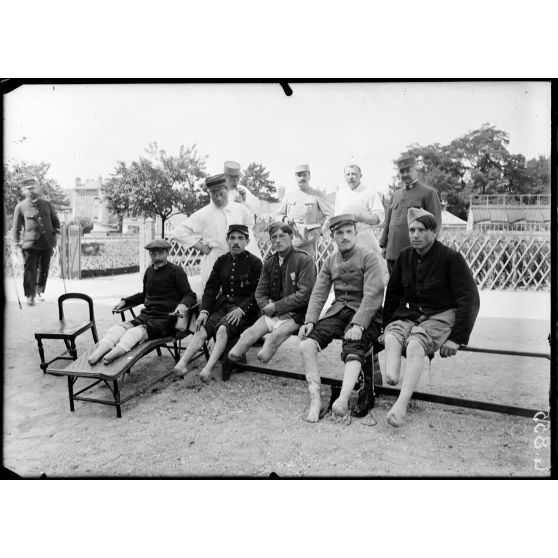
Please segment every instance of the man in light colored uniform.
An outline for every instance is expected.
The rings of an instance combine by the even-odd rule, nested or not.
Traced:
[[[243,205],[229,200],[229,195],[224,174],[210,176],[206,181],[206,187],[210,196],[210,203],[206,206],[195,212],[182,222],[174,231],[172,237],[187,248],[193,247],[201,251],[205,256],[201,263],[201,287],[203,291],[215,263],[220,256],[228,253],[227,234],[228,229],[231,224],[245,224],[248,228],[250,236],[253,240],[247,246],[247,250],[261,260],[261,253],[251,230],[254,220],[248,209]]]
[[[288,222],[293,228],[295,235],[295,240],[293,244],[297,249],[304,251],[313,258],[315,258],[316,246],[320,236],[320,231],[327,218],[333,216],[333,209],[323,193],[310,187],[310,171],[308,163],[295,167],[295,175],[298,186],[297,191],[287,191],[281,203],[278,216],[282,222]]]
[[[245,186],[239,185],[239,181],[241,176],[240,164],[234,161],[226,161],[224,164],[224,173],[227,187],[229,190],[229,200],[245,205],[254,217],[254,221],[258,214],[260,206],[260,202],[258,198],[248,190]]]

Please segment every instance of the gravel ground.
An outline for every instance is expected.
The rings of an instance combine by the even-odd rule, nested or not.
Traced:
[[[532,419],[413,401],[406,426],[398,430],[388,426],[384,418],[394,400],[389,397],[378,398],[374,414],[379,424],[370,428],[356,418],[349,425],[326,418],[313,426],[303,420],[308,402],[305,382],[247,372],[233,375],[229,382],[216,381],[190,390],[168,379],[123,405],[123,417],[118,420],[113,407],[77,402],[74,414],[69,411],[66,379],[41,374],[33,334],[56,314],[55,301],[20,310],[16,303],[7,303],[5,314],[3,465],[21,476],[35,478],[44,473],[49,477],[210,477],[233,476],[266,477],[272,473],[288,477],[417,476],[518,477],[547,475],[534,469],[536,458],[541,466],[549,463],[549,448],[535,449],[535,423]],[[461,353],[452,359],[434,359],[431,386],[426,372],[423,376],[419,390],[541,409],[548,409],[549,364],[547,360]],[[470,344],[547,351],[548,325],[545,321],[480,318]],[[124,391],[173,366],[172,357],[151,355],[143,360],[126,380]],[[294,339],[281,349],[272,366],[301,370]],[[339,374],[339,347],[335,344],[320,356],[324,370]],[[113,320],[109,304],[95,304],[98,328],[101,335]],[[78,351],[90,345],[91,336],[86,334],[78,341]],[[79,303],[70,305],[70,314],[81,312]],[[109,395],[107,388],[99,387],[97,393]]]

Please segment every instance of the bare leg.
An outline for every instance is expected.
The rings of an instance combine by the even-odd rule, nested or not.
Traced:
[[[281,345],[283,343],[294,333],[301,327],[293,320],[284,323],[278,328],[268,335],[261,350],[257,354],[257,359],[262,362],[265,363],[269,362]]]
[[[421,376],[425,354],[423,347],[420,343],[411,339],[407,344],[406,353],[407,360],[405,372],[399,397],[388,413],[386,417],[390,425],[397,427],[404,425],[404,420],[409,402]]]
[[[359,360],[351,360],[346,362],[345,367],[341,391],[340,395],[332,405],[332,410],[336,416],[345,417],[349,412],[348,406],[349,398],[357,380],[361,369],[361,364]]]
[[[312,339],[306,339],[300,342],[300,350],[304,364],[307,382],[310,395],[310,405],[306,420],[313,423],[317,422],[327,411],[327,401],[324,405],[321,395],[321,381],[319,373],[317,357],[318,349],[316,342]]]
[[[396,385],[399,381],[401,364],[402,346],[398,340],[394,335],[388,333],[385,335],[386,365],[386,383],[390,385]]]
[[[251,346],[268,332],[268,327],[264,317],[262,316],[250,327],[242,333],[239,340],[229,352],[228,354],[228,358],[233,361],[237,361],[241,359]]]
[[[228,334],[225,326],[221,324],[216,333],[216,337],[214,346],[208,361],[200,373],[200,379],[205,382],[209,381],[212,372],[215,365],[225,350],[228,340]]]
[[[174,378],[183,378],[188,372],[187,366],[194,355],[202,348],[203,344],[207,339],[207,332],[203,326],[199,331],[197,331],[189,342],[183,354],[178,362],[174,367]]]

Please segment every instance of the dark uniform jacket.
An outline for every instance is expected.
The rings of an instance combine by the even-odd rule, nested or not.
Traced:
[[[421,315],[430,316],[451,309],[456,309],[456,318],[449,339],[459,344],[467,344],[480,307],[480,299],[477,287],[471,272],[463,256],[456,251],[435,240],[430,250],[422,256],[412,247],[403,250],[396,262],[388,283],[384,306],[384,326],[397,319],[417,320]]]
[[[196,303],[197,299],[189,284],[187,276],[183,268],[168,261],[164,266],[156,269],[151,265],[146,269],[143,279],[143,291],[122,299],[128,305],[145,304],[139,316],[131,321],[136,325],[146,325],[149,338],[165,337],[173,334],[176,320],[176,316],[169,316],[169,313],[174,311],[179,303],[185,304],[189,308]]]
[[[287,316],[292,318],[298,323],[302,324],[310,295],[316,279],[316,269],[313,259],[303,251],[291,248],[284,258],[282,266],[279,262],[279,257],[277,253],[273,254],[266,259],[263,266],[261,276],[256,291],[256,300],[258,305],[261,310],[271,301],[275,303],[277,316]]]
[[[315,324],[318,320],[322,309],[328,298],[332,284],[334,285],[335,300],[322,318],[326,318],[336,314],[346,306],[355,312],[350,323],[360,325],[364,330],[368,327],[372,319],[380,309],[382,304],[384,289],[383,273],[379,256],[373,251],[354,246],[349,252],[342,253],[337,251],[329,255],[323,264],[312,292],[306,315],[305,322],[311,322]]]
[[[220,256],[216,261],[205,287],[201,303],[201,311],[206,311],[211,314],[217,310],[224,304],[233,304],[242,310],[247,317],[256,317],[258,313],[255,297],[255,293],[262,267],[261,260],[249,252],[245,251],[235,258],[229,253]]]
[[[38,198],[35,203],[26,199],[17,204],[14,213],[12,234],[14,243],[21,244],[21,249],[31,249],[48,250],[53,248],[56,243],[56,235],[60,233],[60,223],[55,210],[51,202]]]
[[[380,247],[386,249],[385,260],[396,260],[402,250],[410,245],[407,217],[407,210],[412,207],[425,209],[434,215],[440,227],[442,223],[441,207],[437,192],[432,188],[416,180],[408,189],[404,187],[394,192],[392,202],[388,208],[382,236],[379,242]]]

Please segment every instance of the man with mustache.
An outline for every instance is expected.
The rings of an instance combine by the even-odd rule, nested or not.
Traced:
[[[304,317],[310,294],[316,278],[316,269],[313,259],[304,252],[293,247],[293,230],[289,224],[278,222],[270,226],[269,233],[274,253],[265,260],[256,292],[256,300],[262,314],[253,326],[244,331],[236,345],[228,353],[229,360],[237,361],[243,358],[248,349],[266,335],[264,345],[257,355],[258,360],[265,363],[271,359],[281,344],[299,329]]]
[[[229,191],[229,196],[232,201],[245,205],[255,219],[258,213],[260,205],[260,200],[244,186],[238,184],[241,176],[240,164],[234,161],[226,161],[224,164],[224,173],[227,187]]]
[[[330,221],[331,232],[338,249],[327,258],[322,266],[310,298],[304,324],[299,330],[300,350],[304,364],[310,397],[310,406],[306,420],[310,422],[317,422],[327,411],[327,405],[321,396],[321,382],[318,365],[317,354],[328,346],[335,337],[343,337],[341,358],[345,364],[341,393],[333,403],[332,410],[339,418],[349,415],[349,397],[363,369],[366,353],[378,335],[378,312],[382,305],[384,285],[380,256],[375,252],[356,245],[356,220],[353,214],[334,216]],[[320,314],[333,285],[336,298],[321,320]]]
[[[389,273],[392,272],[395,262],[401,251],[410,245],[408,232],[407,215],[409,207],[422,208],[433,214],[437,222],[441,225],[442,221],[441,205],[436,190],[418,181],[417,165],[416,158],[412,156],[403,156],[396,161],[399,174],[404,186],[395,191],[385,219],[383,232],[379,244],[382,249],[382,253],[386,259]]]
[[[205,287],[201,303],[201,309],[196,325],[196,333],[189,343],[183,355],[174,368],[174,374],[177,379],[185,377],[186,387],[195,387],[196,370],[189,371],[187,367],[192,357],[200,350],[207,339],[214,337],[215,343],[210,358],[200,374],[200,379],[206,383],[211,376],[214,366],[221,357],[229,340],[234,339],[258,318],[258,309],[254,295],[262,267],[262,261],[245,250],[249,239],[248,228],[243,224],[231,224],[228,230],[226,240],[230,251],[217,259]]]
[[[441,358],[454,356],[460,346],[467,344],[479,310],[480,302],[478,290],[472,274],[462,255],[436,240],[438,222],[432,213],[420,208],[410,208],[407,214],[408,230],[411,246],[403,250],[396,261],[387,286],[383,315],[385,328],[384,340],[386,353],[386,382],[394,386],[399,382],[401,357],[405,348],[407,361],[400,395],[386,417],[389,424],[395,427],[403,426],[409,401],[419,381],[425,356],[432,355],[439,349]]]
[[[294,233],[294,247],[305,252],[314,259],[316,248],[322,226],[328,217],[334,214],[331,206],[322,192],[310,187],[310,169],[308,164],[303,164],[295,167],[295,173],[298,189],[294,191],[287,191],[282,201],[277,217],[282,221],[290,224]]]

